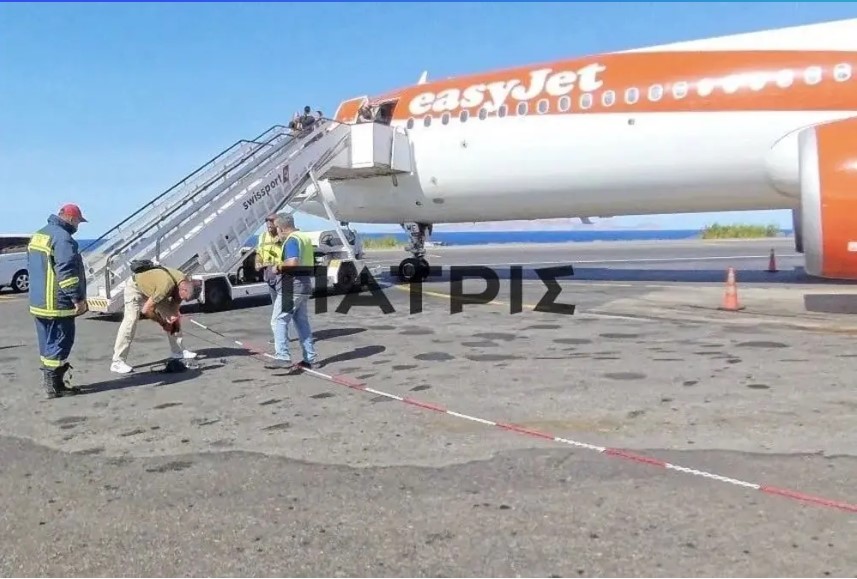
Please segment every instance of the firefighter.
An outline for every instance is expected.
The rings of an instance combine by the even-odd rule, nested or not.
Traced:
[[[33,235],[28,246],[28,270],[30,278],[29,297],[29,309],[35,320],[43,377],[43,387],[49,399],[79,392],[66,384],[65,375],[71,367],[68,361],[75,339],[75,319],[87,311],[85,272],[77,241],[73,237],[80,224],[87,221],[76,204],[66,204],[54,215],[48,216],[47,225]]]

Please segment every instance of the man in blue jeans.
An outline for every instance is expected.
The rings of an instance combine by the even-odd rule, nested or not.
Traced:
[[[312,294],[314,258],[314,249],[310,238],[298,230],[291,215],[278,215],[275,221],[279,239],[283,241],[282,257],[281,262],[271,267],[279,274],[276,288],[277,292],[271,320],[275,349],[275,359],[272,364],[266,365],[269,369],[292,368],[296,370],[303,368],[318,368],[308,313],[308,303]],[[296,365],[292,365],[288,336],[288,323],[294,320],[303,353],[303,360]]]

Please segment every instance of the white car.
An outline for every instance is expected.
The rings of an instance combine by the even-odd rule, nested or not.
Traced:
[[[0,288],[8,286],[16,293],[28,292],[29,288],[29,277],[27,269],[27,247],[32,235],[0,234]]]

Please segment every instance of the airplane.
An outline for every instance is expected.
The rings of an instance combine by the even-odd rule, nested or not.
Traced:
[[[329,205],[342,222],[401,224],[411,234],[410,257],[400,262],[398,275],[406,282],[427,276],[424,243],[433,223],[450,223],[655,214],[791,209],[798,252],[804,253],[806,274],[820,278],[857,279],[857,58],[857,18],[599,54],[435,80],[423,74],[417,83],[373,97],[362,96],[341,102],[333,118],[340,123],[378,122],[400,127],[408,136],[414,167],[413,173],[329,182]],[[323,218],[326,212],[320,203],[308,203],[300,210]]]

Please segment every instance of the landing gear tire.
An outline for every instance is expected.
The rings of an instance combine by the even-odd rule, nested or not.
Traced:
[[[419,273],[420,269],[419,261],[415,258],[408,258],[399,263],[398,274],[400,280],[406,283],[409,283],[415,280]]]
[[[431,231],[431,225],[422,223],[403,223],[402,226],[409,234],[410,240],[410,245],[405,249],[414,256],[401,261],[398,270],[398,276],[404,283],[421,282],[428,278],[430,273],[430,269],[428,261],[423,257],[426,233]]]
[[[398,271],[399,277],[404,283],[416,283],[424,281],[429,276],[429,263],[423,258],[415,258],[411,257],[404,260],[400,263]]]

